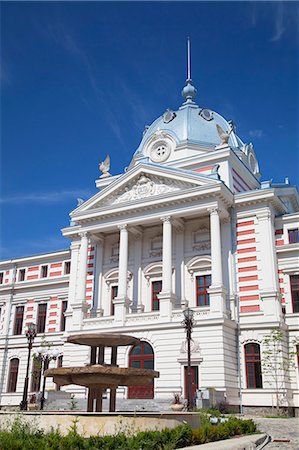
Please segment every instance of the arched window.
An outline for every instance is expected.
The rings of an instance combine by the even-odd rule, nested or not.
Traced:
[[[197,256],[191,259],[187,264],[187,269],[191,276],[192,283],[195,281],[195,306],[209,306],[210,302],[208,290],[211,284],[211,258],[208,254],[204,256]]]
[[[19,360],[18,358],[14,358],[10,360],[10,362],[8,378],[7,392],[16,392],[17,381],[19,364]]]
[[[38,354],[38,356],[35,356],[33,360],[32,370],[31,383],[31,392],[38,392],[40,389],[41,375],[41,371],[42,365],[41,358]]]
[[[249,343],[245,345],[245,356],[246,378],[246,382],[247,388],[262,388],[262,375],[261,364],[260,349],[260,345],[256,343]]]
[[[132,348],[129,355],[129,367],[134,368],[154,369],[154,354],[153,349],[149,343],[145,342],[141,342],[140,344],[133,347]],[[154,380],[149,385],[141,386],[130,386],[128,392],[128,398],[133,399],[133,398],[148,399],[154,399]]]

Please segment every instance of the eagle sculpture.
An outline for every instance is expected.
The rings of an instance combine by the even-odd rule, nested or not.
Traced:
[[[99,177],[102,178],[107,177],[112,175],[109,173],[110,167],[110,157],[111,156],[107,155],[104,161],[99,164],[99,169],[102,173],[103,174]]]
[[[221,140],[220,145],[223,146],[225,145],[226,147],[228,144],[229,137],[230,135],[230,131],[229,133],[224,131],[217,123],[216,125],[217,131],[219,136]]]

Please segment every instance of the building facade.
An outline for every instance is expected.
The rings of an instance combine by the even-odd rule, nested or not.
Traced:
[[[252,144],[245,144],[236,133],[235,125],[216,112],[198,106],[195,102],[196,90],[189,79],[182,92],[185,101],[177,111],[167,110],[145,130],[140,144],[128,168],[122,174],[110,176],[108,161],[101,165],[102,174],[96,182],[98,193],[78,206],[71,214],[71,225],[61,231],[71,242],[69,250],[0,262],[0,367],[1,407],[18,405],[21,401],[27,361],[26,324],[36,322],[38,334],[34,342],[34,349],[45,339],[60,350],[59,364],[67,367],[89,363],[87,348],[66,344],[66,337],[72,333],[97,331],[131,334],[143,340],[138,348],[120,348],[118,358],[119,366],[154,368],[161,374],[151,387],[118,388],[118,399],[145,398],[171,402],[172,392],[180,392],[186,397],[186,375],[187,357],[183,313],[187,306],[193,309],[195,322],[191,357],[193,390],[209,388],[219,392],[232,405],[271,407],[275,401],[275,385],[263,368],[264,337],[277,328],[283,332],[282,353],[285,357],[296,350],[299,322],[299,197],[295,186],[260,181],[259,165]],[[282,404],[299,408],[298,357],[294,354],[289,378],[281,373]],[[35,369],[32,360],[30,393],[40,390],[40,383],[32,375]],[[83,398],[86,391],[78,386],[69,386],[64,389]],[[55,389],[54,385],[48,380],[46,389]]]

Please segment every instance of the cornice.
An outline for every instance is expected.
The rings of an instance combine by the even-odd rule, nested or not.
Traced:
[[[22,265],[29,263],[32,261],[35,265],[39,260],[43,260],[55,258],[58,256],[60,257],[63,262],[64,258],[62,259],[61,257],[64,255],[68,255],[69,258],[70,256],[70,252],[69,248],[64,250],[60,250],[55,252],[44,253],[36,255],[17,258],[13,259],[5,260],[0,261],[0,267],[5,266],[11,265],[15,265],[20,266],[21,263]]]
[[[56,286],[60,284],[64,284],[69,282],[69,273],[68,275],[64,275],[56,278],[45,278],[38,280],[20,282],[13,284],[15,285],[10,284],[2,285],[0,287],[0,293],[12,290],[12,289],[15,291],[23,289],[30,289],[38,287],[38,288],[46,286]]]
[[[235,203],[236,207],[240,206],[257,205],[263,203],[267,205],[271,204],[275,208],[277,212],[282,213],[286,213],[286,208],[282,201],[278,198],[276,194],[274,189],[258,189],[260,190],[242,192],[242,193],[235,194]]]

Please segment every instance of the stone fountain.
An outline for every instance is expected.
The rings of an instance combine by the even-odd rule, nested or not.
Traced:
[[[45,377],[53,377],[53,382],[60,386],[72,384],[83,386],[88,388],[88,394],[87,411],[92,412],[102,412],[103,395],[103,391],[108,387],[110,391],[109,404],[109,412],[115,412],[116,398],[116,390],[118,386],[123,386],[146,385],[152,382],[154,378],[159,378],[159,372],[150,369],[128,368],[117,367],[117,350],[119,346],[123,346],[136,345],[140,344],[140,340],[131,336],[112,333],[80,333],[68,337],[67,342],[79,345],[86,345],[90,347],[90,364],[82,367],[65,367],[49,369],[45,372]],[[105,349],[111,346],[111,364],[105,364]]]

